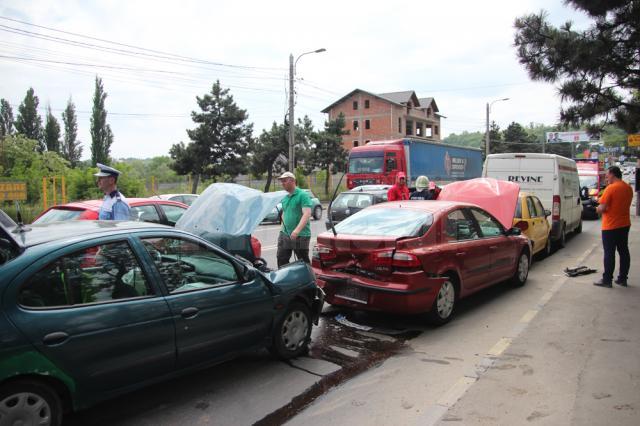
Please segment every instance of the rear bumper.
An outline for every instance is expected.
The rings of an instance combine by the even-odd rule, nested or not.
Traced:
[[[424,272],[409,273],[405,283],[393,283],[379,282],[360,277],[337,273],[324,273],[320,270],[316,270],[318,286],[322,288],[326,294],[326,301],[332,305],[349,307],[354,309],[402,314],[416,314],[429,311],[432,306],[440,288],[446,278],[432,277],[426,277]],[[354,292],[357,296],[353,296]]]

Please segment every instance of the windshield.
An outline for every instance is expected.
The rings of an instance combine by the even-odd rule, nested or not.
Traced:
[[[51,209],[43,215],[33,222],[34,223],[42,224],[57,221],[66,221],[71,220],[78,219],[83,212],[83,210],[77,210],[55,209]]]
[[[359,212],[339,223],[335,228],[337,233],[368,236],[412,237],[421,235],[425,233],[433,223],[433,214],[417,210],[404,209],[400,208],[377,208],[375,209],[366,209]]]
[[[349,173],[355,174],[360,173],[382,173],[383,167],[383,157],[379,156],[373,157],[361,157],[351,158],[349,162]]]
[[[335,200],[332,204],[332,208],[340,209],[349,208],[363,208],[369,206],[373,204],[373,196],[369,194],[355,193],[341,193]]]
[[[593,189],[597,188],[597,182],[598,184],[597,177],[595,176],[580,176],[579,179],[580,183],[580,187],[586,187],[589,189]]]

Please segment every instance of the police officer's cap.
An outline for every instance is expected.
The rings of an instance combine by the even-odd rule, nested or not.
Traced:
[[[106,177],[111,176],[117,178],[121,173],[121,172],[109,166],[104,165],[100,163],[97,163],[96,166],[97,166],[99,170],[98,172],[94,174],[94,176],[99,177]]]

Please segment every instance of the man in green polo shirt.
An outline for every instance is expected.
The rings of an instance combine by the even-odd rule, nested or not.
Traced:
[[[282,201],[282,227],[278,237],[277,258],[278,267],[288,264],[293,250],[297,259],[310,264],[309,253],[309,248],[311,235],[310,224],[312,201],[308,194],[296,186],[296,178],[294,174],[290,172],[285,172],[278,178],[283,188],[289,193]]]

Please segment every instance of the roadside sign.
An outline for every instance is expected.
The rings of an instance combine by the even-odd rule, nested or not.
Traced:
[[[640,147],[640,134],[629,134],[628,137],[628,146],[631,147]]]
[[[571,132],[546,132],[546,139],[547,143],[576,143],[581,142],[600,141],[600,135],[594,138],[590,137],[586,131],[575,131]]]
[[[0,201],[27,201],[27,189],[26,182],[0,182]]]

